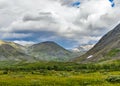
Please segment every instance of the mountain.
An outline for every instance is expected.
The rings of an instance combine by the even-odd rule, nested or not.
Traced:
[[[120,24],[118,24],[115,28],[102,37],[98,43],[91,49],[85,54],[79,57],[74,59],[73,61],[78,62],[94,62],[103,61],[116,59],[120,59]]]
[[[80,56],[84,54],[94,46],[94,44],[87,44],[83,45],[76,47],[72,49],[69,50],[77,55],[75,56]]]
[[[45,41],[47,42],[44,42],[36,44],[33,45],[28,48],[28,54],[32,56],[37,57],[35,58],[39,60],[52,61],[67,61],[72,58],[76,56],[77,55],[65,49],[59,45],[54,42],[50,41]]]
[[[94,45],[95,44],[87,44],[83,45],[73,48],[71,51],[75,52],[79,52],[84,53],[91,49]]]
[[[48,41],[32,45],[27,46],[23,46],[13,42],[8,42],[0,40],[0,61],[11,61],[9,60],[16,61],[42,61],[40,60],[45,61],[67,61],[72,58],[78,56],[78,54],[72,52],[65,49],[54,42],[52,42]]]
[[[30,61],[34,60],[33,57],[29,56],[24,53],[24,47],[20,45],[13,42],[7,42],[0,40],[0,61],[11,61],[9,60],[16,61]]]

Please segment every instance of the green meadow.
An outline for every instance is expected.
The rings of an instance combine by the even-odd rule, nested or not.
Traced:
[[[13,63],[11,66],[11,62],[4,62],[0,62],[0,65],[4,65],[1,67],[0,68],[0,86],[120,86],[120,61],[108,61],[110,62],[94,63],[96,64],[91,63],[87,64],[70,63],[54,62],[43,62],[27,63],[21,62],[23,63],[16,62],[12,62]]]

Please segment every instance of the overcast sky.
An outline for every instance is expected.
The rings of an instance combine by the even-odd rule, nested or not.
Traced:
[[[17,43],[24,44],[30,44],[37,43],[45,41],[54,41],[66,48],[71,48],[84,44],[94,44],[106,33],[112,29],[119,23],[120,17],[120,0],[0,0],[0,39],[2,40],[13,41]]]

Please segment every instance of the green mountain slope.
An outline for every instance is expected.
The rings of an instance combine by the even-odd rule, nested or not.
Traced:
[[[10,42],[0,41],[0,61],[11,61],[9,60],[16,61],[31,61],[29,60],[33,61],[32,60],[34,61],[33,57],[29,56],[24,53],[22,52],[24,52],[23,49],[24,47],[20,45],[13,42]]]
[[[85,54],[79,57],[74,59],[73,61],[78,62],[95,62],[108,60],[115,59],[120,59],[120,24],[118,25],[112,30],[102,37],[102,39],[90,50]]]
[[[67,61],[72,58],[76,56],[77,55],[65,49],[54,42],[48,41],[46,42],[44,42],[30,46],[28,49],[29,51],[28,50],[29,54],[30,55],[35,57],[39,60],[52,61]]]
[[[68,61],[72,58],[79,56],[79,54],[75,53],[72,52],[65,49],[54,42],[50,42],[50,41],[40,43],[29,46],[30,47],[23,46],[13,42],[9,42],[3,41],[1,39],[0,44],[0,61],[11,61],[9,60],[16,61],[42,61],[40,60],[45,61]]]

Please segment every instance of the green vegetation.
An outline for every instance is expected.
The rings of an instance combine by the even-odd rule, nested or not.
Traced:
[[[104,86],[110,85],[108,86],[115,86],[113,85],[117,86],[117,85],[119,86],[118,83],[110,83],[106,80],[105,80],[107,75],[105,75],[101,73],[98,72],[94,73],[78,73],[74,74],[73,72],[61,72],[51,71],[51,73],[49,73],[53,75],[48,75],[34,74],[30,74],[29,72],[25,73],[24,71],[24,73],[20,72],[16,74],[14,73],[0,75],[0,85],[3,86],[7,86],[5,85],[11,86],[15,86],[17,85],[24,86],[22,85],[27,86],[101,86],[99,85]],[[111,74],[110,72],[109,74]],[[53,73],[55,74],[52,74]]]
[[[17,62],[0,62],[0,86],[16,86],[20,85],[21,86],[120,86],[120,68],[119,70],[120,64],[120,60],[114,60],[116,61],[111,61],[98,63],[92,64],[94,63],[84,64],[73,63],[67,62],[68,63],[58,62],[37,62],[33,63]]]
[[[120,51],[120,49],[114,49],[110,51],[107,55],[107,56],[112,57],[117,55]]]
[[[106,80],[109,82],[116,83],[120,83],[120,75],[115,75],[113,76],[109,76]]]
[[[54,42],[50,41],[45,41],[47,42],[43,42],[41,43],[35,44],[29,47],[28,47],[27,51],[28,49],[28,53],[27,54],[31,56],[36,58],[36,59],[40,61],[40,60],[45,61],[51,61],[64,62],[68,61],[73,58],[78,56],[81,54],[77,54],[69,51],[65,49],[61,46]]]

